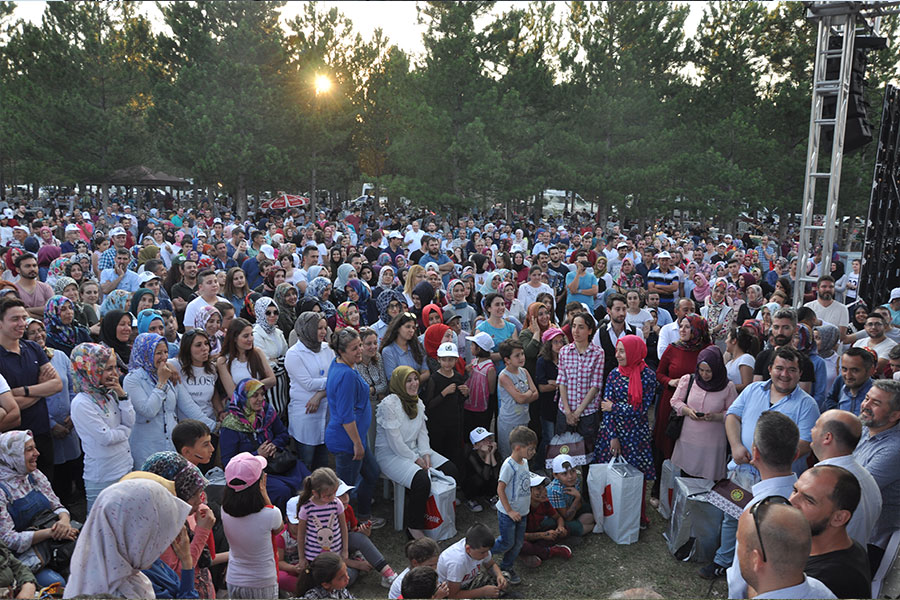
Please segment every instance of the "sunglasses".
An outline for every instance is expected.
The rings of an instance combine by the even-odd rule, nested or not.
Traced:
[[[763,538],[761,532],[761,525],[764,519],[765,515],[764,507],[771,504],[779,504],[790,505],[789,501],[784,496],[769,496],[765,498],[751,507],[750,512],[754,520],[755,525],[763,561],[766,562],[766,555],[764,547]]]
[[[265,313],[266,316],[271,316],[278,315],[280,311],[276,310],[266,310]]]

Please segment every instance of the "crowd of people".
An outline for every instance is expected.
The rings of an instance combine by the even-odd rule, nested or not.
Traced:
[[[684,477],[731,481],[754,496],[739,520],[722,513],[720,548],[698,576],[728,579],[730,597],[870,597],[870,583],[900,520],[900,287],[880,307],[858,296],[860,260],[845,265],[835,253],[828,273],[819,247],[807,264],[798,266],[796,243],[766,235],[721,236],[660,225],[647,232],[572,214],[540,221],[381,214],[368,205],[313,215],[297,209],[240,219],[218,202],[192,208],[142,208],[114,200],[103,210],[5,208],[0,215],[0,431],[0,586],[23,598],[53,585],[67,596],[164,597],[235,598],[348,598],[357,579],[374,570],[390,597],[500,597],[522,581],[519,571],[573,555],[569,540],[592,531],[595,521],[582,468],[553,444],[554,435],[569,434],[583,441],[588,463],[607,463],[620,456],[645,476],[639,526],[648,527],[647,505],[658,507],[666,460]],[[429,535],[428,513],[434,478],[456,483],[457,504],[474,513],[496,511],[496,529],[479,524],[443,551]],[[382,476],[406,489],[403,525],[409,569],[395,571],[378,547],[383,519],[372,513],[376,485]],[[802,306],[790,306],[796,285],[804,285]],[[798,281],[798,270],[817,279],[813,286]]]

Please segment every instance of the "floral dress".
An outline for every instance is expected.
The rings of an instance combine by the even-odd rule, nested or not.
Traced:
[[[628,400],[628,379],[621,375],[617,366],[608,376],[604,392],[604,399],[614,403],[613,410],[603,413],[603,418],[595,447],[593,463],[605,463],[611,461],[610,444],[611,438],[618,438],[621,448],[623,458],[630,464],[643,472],[646,480],[652,480],[656,477],[651,446],[651,435],[647,417],[648,411],[654,400],[657,386],[656,375],[652,369],[645,367],[641,374],[643,390],[641,408],[640,412],[635,411]]]

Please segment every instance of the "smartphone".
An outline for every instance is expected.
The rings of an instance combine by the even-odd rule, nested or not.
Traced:
[[[704,417],[705,415],[705,413],[703,412],[695,412],[695,415],[698,417]]]

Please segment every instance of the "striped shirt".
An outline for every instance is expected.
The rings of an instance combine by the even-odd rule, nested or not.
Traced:
[[[304,553],[306,559],[310,561],[314,559],[323,552],[332,552],[340,554],[343,547],[340,524],[340,515],[344,513],[344,504],[336,498],[327,504],[319,505],[309,501],[300,508],[298,518],[306,522],[306,531]]]
[[[677,270],[671,269],[664,273],[658,268],[649,271],[647,277],[648,283],[652,282],[656,285],[667,285],[679,282],[679,275]],[[675,292],[663,292],[659,292],[660,300],[660,305],[666,307],[670,306],[674,304]]]

